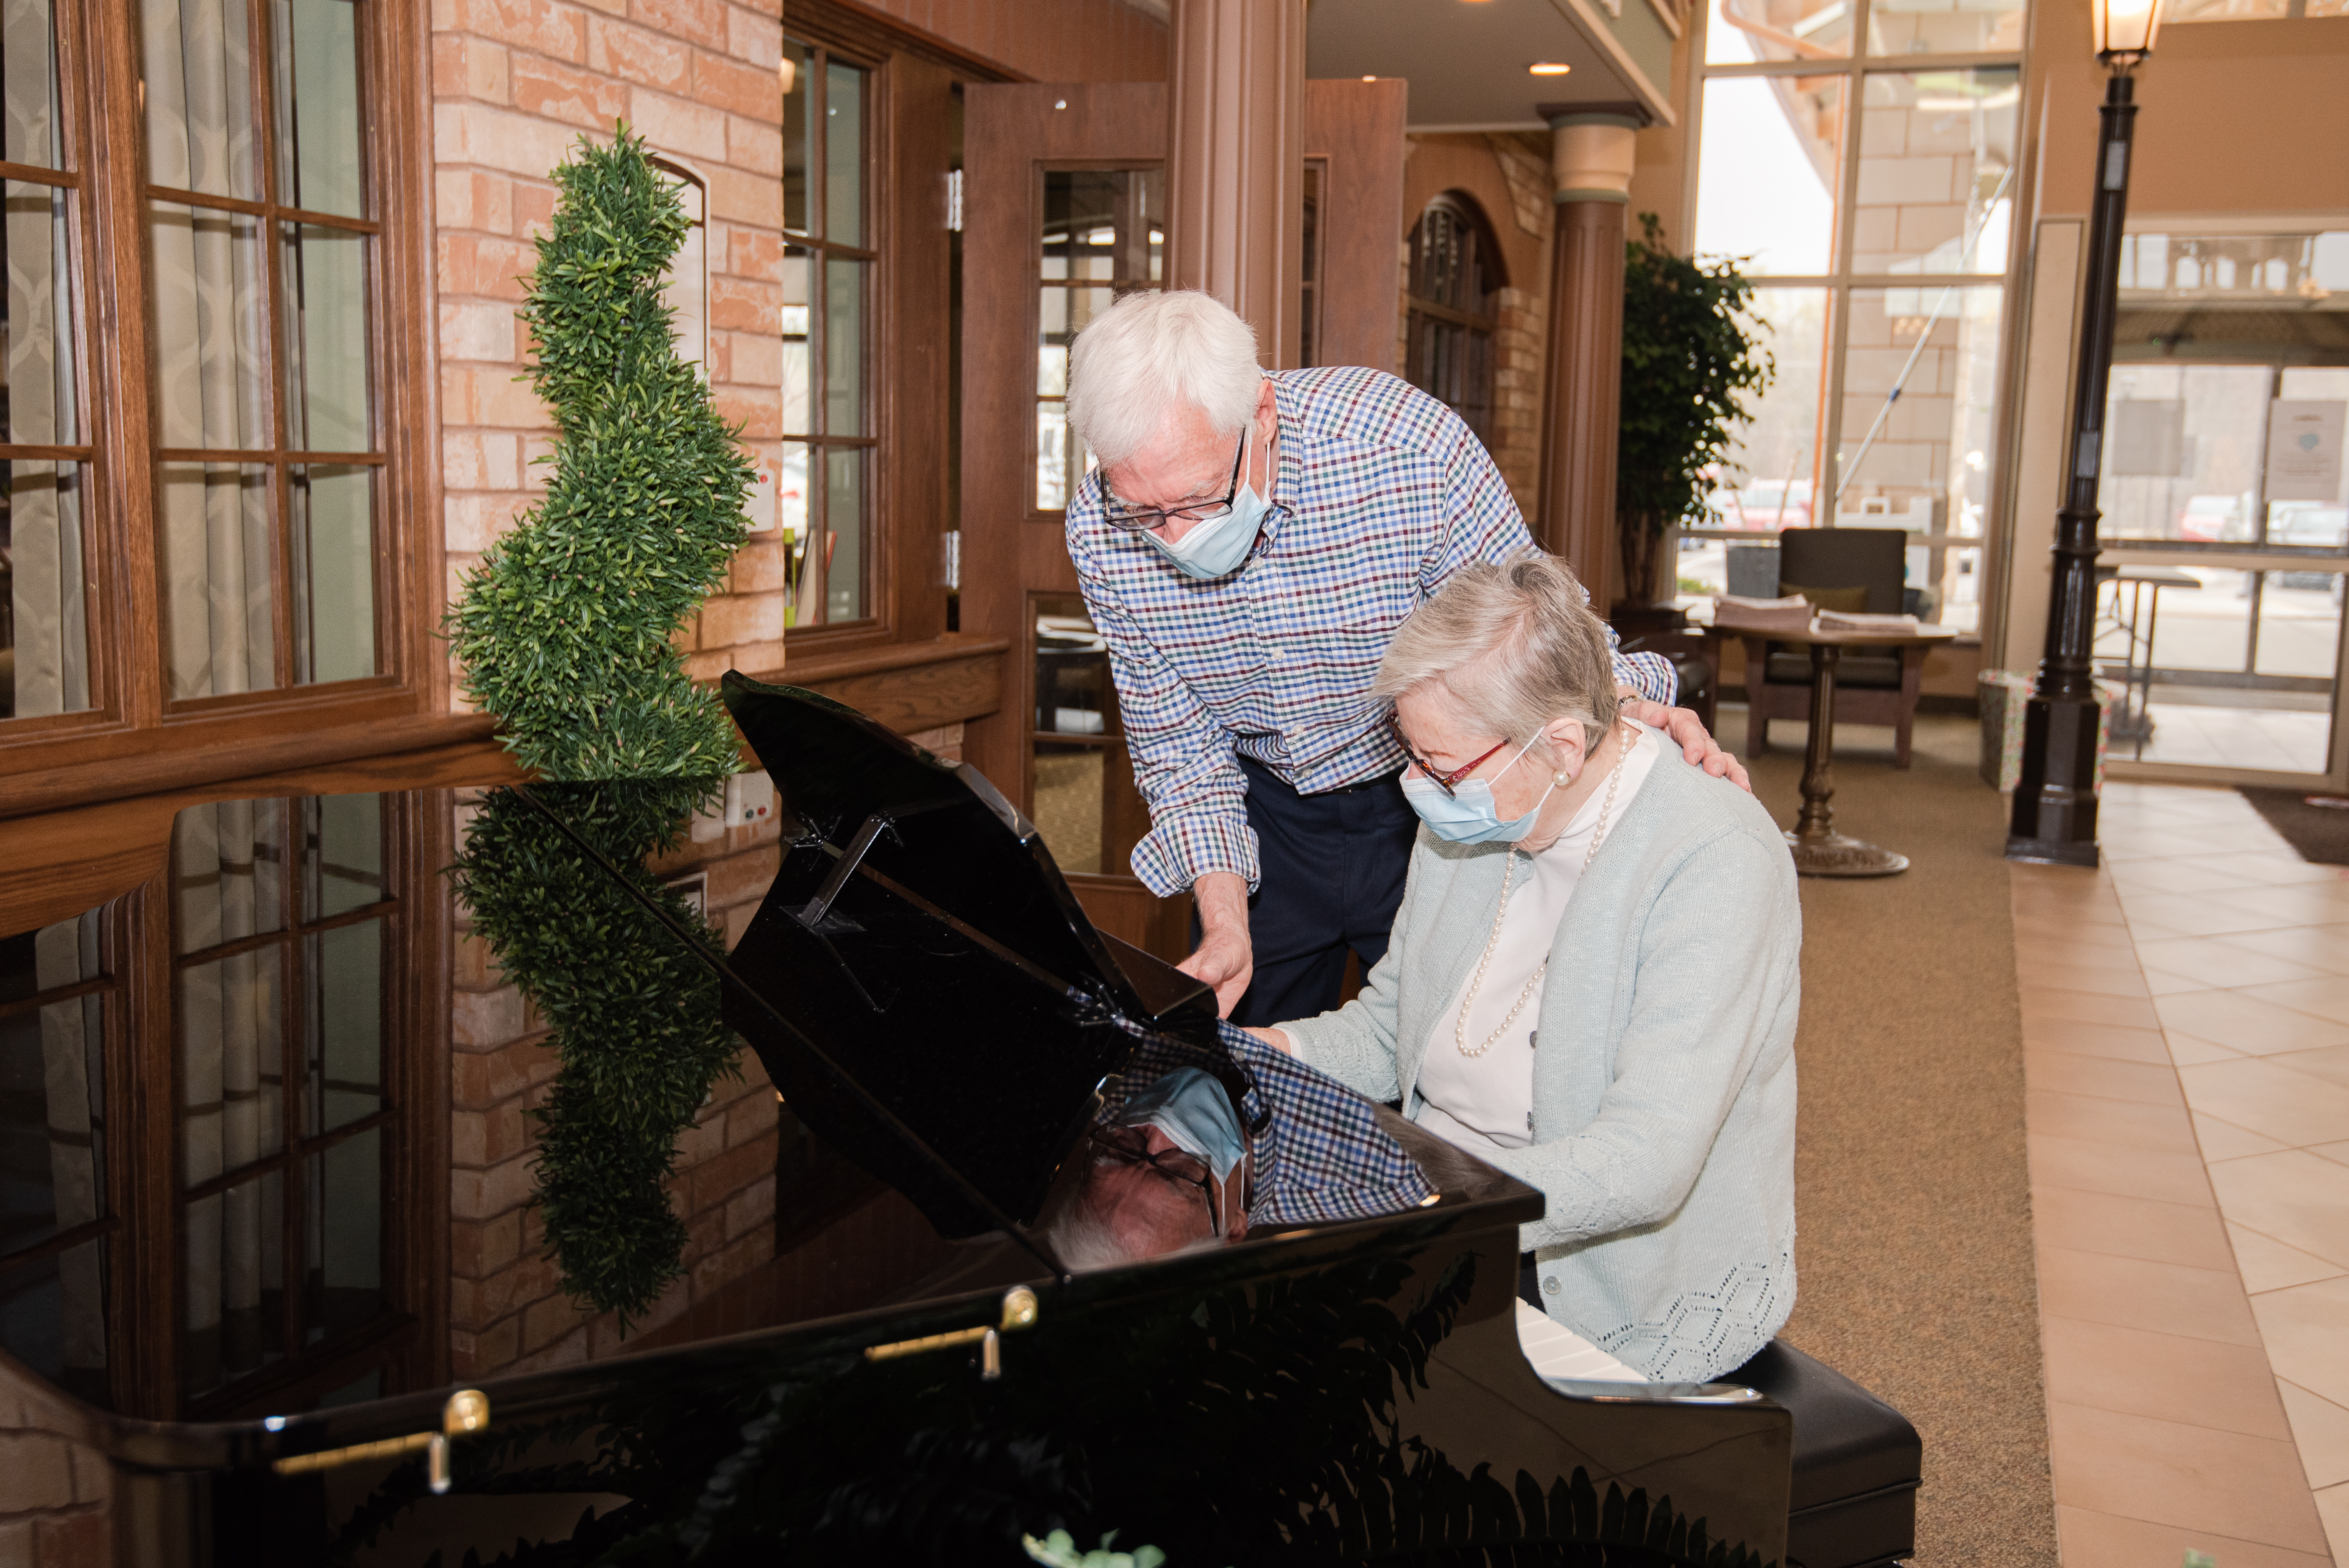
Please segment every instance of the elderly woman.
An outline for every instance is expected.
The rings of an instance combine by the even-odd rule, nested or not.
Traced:
[[[1619,714],[1606,637],[1572,574],[1553,559],[1532,555],[1508,565],[1465,566],[1401,626],[1381,665],[1374,694],[1394,700],[1393,726],[1411,760],[1402,787],[1423,820],[1390,947],[1358,998],[1337,1010],[1263,1031],[1264,1037],[1374,1099],[1401,1101],[1409,1118],[1544,1191],[1546,1214],[1522,1230],[1527,1300],[1654,1380],[1706,1380],[1739,1366],[1768,1342],[1794,1305],[1793,1185],[1799,922],[1795,874],[1782,835],[1762,806]]]

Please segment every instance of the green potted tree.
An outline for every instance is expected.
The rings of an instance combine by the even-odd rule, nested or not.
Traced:
[[[533,776],[533,801],[512,789],[490,791],[472,818],[455,873],[476,927],[550,1028],[561,1068],[537,1111],[536,1200],[568,1294],[627,1323],[647,1314],[679,1271],[687,1233],[668,1198],[677,1141],[720,1076],[736,1072],[737,1044],[720,1018],[719,986],[694,954],[642,916],[626,890],[587,861],[552,819],[555,816],[689,927],[688,906],[646,870],[647,858],[673,848],[737,768],[740,739],[715,695],[688,680],[673,636],[722,577],[744,534],[743,500],[756,474],[696,366],[678,355],[661,279],[688,227],[676,191],[624,125],[609,147],[586,142],[552,175],[561,191],[522,313],[537,343],[532,379],[557,424],[547,494],[468,576],[447,626],[470,695],[500,720],[502,743]]]
[[[1628,243],[1625,275],[1616,510],[1624,594],[1617,619],[1655,620],[1658,607],[1668,611],[1676,583],[1661,547],[1669,527],[1703,515],[1705,490],[1729,448],[1734,425],[1746,417],[1741,396],[1764,391],[1775,375],[1775,361],[1762,342],[1769,325],[1752,313],[1754,284],[1738,271],[1739,257],[1680,257],[1664,245],[1657,215],[1642,213],[1643,237]]]

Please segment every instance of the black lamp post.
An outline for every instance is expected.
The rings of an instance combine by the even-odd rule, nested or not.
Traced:
[[[2158,23],[2156,0],[2095,0],[2094,17],[2097,57],[2110,73],[2102,117],[2072,431],[2066,469],[2066,504],[2060,510],[2044,659],[2026,711],[2022,757],[2005,854],[2010,860],[2093,866],[2099,862],[2094,778],[2099,715],[2093,656],[2098,496],[2134,116],[2132,71],[2150,55]]]

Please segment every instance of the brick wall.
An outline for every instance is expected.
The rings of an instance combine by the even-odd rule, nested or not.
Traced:
[[[108,1463],[97,1451],[72,1440],[77,1425],[64,1403],[43,1383],[0,1366],[0,1565],[39,1564],[44,1568],[101,1568],[115,1562],[110,1516],[111,1478]]]
[[[564,1365],[627,1349],[613,1315],[583,1314],[560,1292],[556,1264],[545,1254],[540,1212],[530,1202],[536,1124],[527,1113],[541,1104],[557,1066],[544,1026],[460,913],[452,1006],[450,1285],[451,1375],[461,1379]],[[704,1305],[772,1258],[777,1117],[774,1093],[755,1056],[745,1051],[740,1079],[723,1081],[679,1142],[671,1201],[688,1226],[686,1273],[632,1332],[650,1332]],[[771,821],[752,829],[720,829],[653,864],[663,879],[699,872],[705,877],[705,913],[736,941],[756,910],[780,863],[780,830]],[[473,808],[460,804],[460,836]]]
[[[781,0],[431,0],[437,308],[440,370],[442,477],[449,591],[543,490],[552,420],[525,381],[528,344],[515,314],[555,196],[547,176],[582,133],[607,139],[619,119],[708,181],[709,374],[720,414],[743,427],[752,456],[771,469],[780,457],[781,346],[775,333],[781,262]],[[684,638],[691,674],[711,678],[730,665],[763,671],[781,667],[784,600],[781,541],[754,536]]]

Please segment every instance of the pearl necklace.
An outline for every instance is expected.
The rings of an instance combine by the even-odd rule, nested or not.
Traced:
[[[1483,1057],[1505,1036],[1542,985],[1548,958],[1545,953],[1499,1026],[1472,1050],[1465,1038],[1466,1023],[1496,948],[1507,909],[1518,849],[1513,843],[1506,859],[1503,888],[1492,931],[1456,1015],[1454,1027],[1455,1047],[1463,1056],[1473,1059]],[[1625,762],[1637,740],[1637,732],[1627,724],[1621,732],[1626,741],[1609,777],[1607,790],[1580,869],[1586,873],[1603,840]]]

